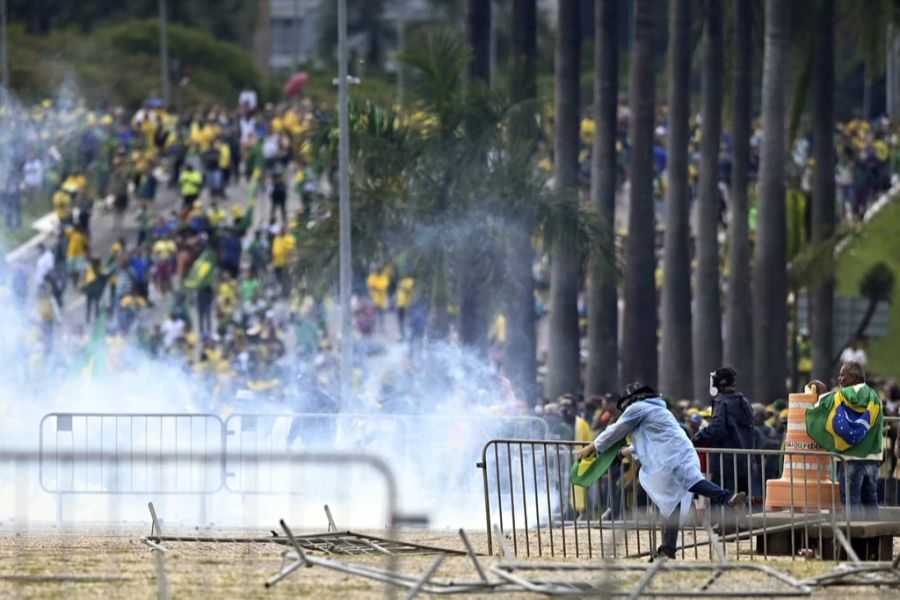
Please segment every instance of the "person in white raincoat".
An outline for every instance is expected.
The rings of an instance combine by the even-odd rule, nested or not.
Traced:
[[[619,450],[621,458],[633,455],[640,461],[640,483],[667,521],[662,544],[656,555],[664,554],[667,558],[675,558],[678,531],[689,511],[693,493],[709,497],[712,503],[733,506],[744,503],[745,494],[724,489],[705,479],[701,472],[698,455],[684,431],[667,408],[665,402],[651,387],[638,383],[631,383],[624,388],[618,406],[624,412],[616,422],[608,427],[590,444],[575,453],[577,459],[585,458],[595,452],[603,452],[626,435],[631,434],[632,445]]]

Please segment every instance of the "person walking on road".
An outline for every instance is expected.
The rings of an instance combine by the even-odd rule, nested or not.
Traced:
[[[199,195],[203,181],[203,177],[201,173],[195,169],[191,163],[186,163],[183,170],[179,176],[180,190],[183,202],[184,211],[187,212],[191,210]]]

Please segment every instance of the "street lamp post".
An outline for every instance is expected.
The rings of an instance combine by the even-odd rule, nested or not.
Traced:
[[[161,89],[163,104],[168,107],[169,101],[169,79],[168,62],[167,31],[166,0],[159,0],[158,4],[159,10],[160,63],[161,73]]]
[[[352,278],[351,255],[351,238],[349,174],[348,71],[347,25],[347,15],[346,0],[337,0],[338,24],[338,90],[339,142],[338,152],[339,168],[339,268],[341,327],[340,399],[342,406],[347,406],[351,399],[352,385],[353,338],[351,308]]]

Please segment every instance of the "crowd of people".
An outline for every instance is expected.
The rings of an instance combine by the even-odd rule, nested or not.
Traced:
[[[717,394],[704,401],[669,401],[645,385],[643,392],[646,397],[659,399],[654,411],[665,410],[670,416],[665,419],[679,429],[696,449],[711,448],[785,450],[789,408],[783,399],[766,406],[752,402],[738,391],[737,373],[726,366],[710,374]],[[542,411],[553,438],[588,443],[598,439],[597,450],[603,450],[623,435],[621,418],[630,403],[623,393],[583,397],[567,394],[542,407]],[[876,380],[870,382],[873,395],[879,399],[881,414],[890,418],[876,434],[884,437],[871,467],[874,471],[869,502],[896,506],[900,501],[900,419],[900,387],[894,381]],[[698,456],[700,469],[706,477],[723,488],[746,496],[746,501],[754,505],[761,505],[766,481],[781,478],[783,463],[776,459],[752,462],[745,457],[726,455],[710,459],[702,449]],[[634,476],[633,465],[627,455],[611,469],[611,477],[601,480],[599,497],[588,501],[587,496],[576,491],[569,507],[572,512],[595,518],[609,510],[610,518],[617,518],[628,504],[637,499],[633,492]],[[866,382],[864,367],[854,361],[846,361],[844,365],[855,365],[861,374],[855,380],[839,383],[844,387]],[[816,392],[825,396],[829,388],[823,383],[815,382]]]
[[[317,413],[338,412],[337,310],[331,290],[314,289],[296,255],[309,229],[334,210],[330,166],[317,164],[310,150],[310,134],[323,117],[320,108],[308,101],[259,105],[254,91],[245,89],[235,109],[216,107],[176,114],[152,98],[133,115],[123,110],[93,111],[79,105],[56,106],[48,102],[15,115],[5,114],[3,208],[8,228],[22,225],[22,202],[52,209],[55,231],[38,245],[29,259],[6,265],[2,274],[17,314],[36,325],[39,369],[78,372],[98,345],[106,346],[106,367],[126,368],[150,360],[173,367],[201,385],[208,410],[238,409],[243,402]],[[491,325],[489,365],[465,373],[453,351],[422,353],[429,307],[417,292],[417,281],[402,269],[402,260],[372,266],[354,285],[355,346],[353,387],[359,404],[351,410],[414,413],[456,403],[451,409],[470,411],[473,404],[494,415],[528,415],[530,409],[513,394],[510,384],[499,374],[506,337],[502,313]],[[660,399],[653,402],[653,418],[672,419],[696,446],[784,449],[787,403],[753,404],[735,392],[733,378],[714,400]],[[877,193],[887,188],[900,169],[900,145],[890,123],[853,121],[837,130],[839,205],[846,218],[859,218]],[[547,421],[553,438],[588,442],[623,428],[623,398],[614,395],[583,397],[569,394],[540,402],[534,410]],[[900,454],[896,427],[886,427],[879,497],[896,500]],[[758,502],[764,480],[780,476],[780,465],[773,460],[749,488],[723,471],[717,475],[722,487]],[[812,167],[808,142],[800,139],[793,155],[797,185],[804,190]],[[900,388],[893,382],[876,382],[886,416],[898,416]],[[745,433],[739,435],[716,417],[717,405],[732,402]],[[538,257],[536,311],[542,312],[546,257]],[[665,185],[664,126],[656,154],[660,194]],[[725,135],[720,165],[724,182],[730,170],[730,140]],[[633,474],[627,455],[615,478],[623,486]],[[725,501],[721,491],[704,488],[700,493]],[[97,214],[110,214],[112,223],[96,226]],[[576,496],[571,508],[583,512],[588,504]],[[693,186],[697,177],[696,152],[690,169]],[[627,163],[627,139],[622,139],[620,157]],[[582,124],[583,133],[592,134],[589,117]],[[610,500],[614,514],[623,508]],[[700,138],[695,124],[694,147]]]
[[[296,255],[307,231],[334,210],[329,165],[316,165],[309,143],[316,126],[325,119],[320,108],[307,100],[259,106],[255,92],[245,88],[235,109],[214,108],[177,114],[151,98],[134,115],[123,110],[95,111],[76,104],[61,106],[49,102],[7,117],[15,144],[4,168],[33,204],[52,210],[54,230],[26,257],[8,265],[3,274],[24,322],[36,325],[41,368],[77,373],[101,340],[107,349],[103,360],[117,368],[135,367],[150,360],[179,369],[208,393],[208,408],[217,410],[246,403],[301,411],[338,410],[335,400],[322,404],[321,397],[338,397],[338,320],[333,288],[318,289],[308,277]],[[360,404],[352,409],[418,413],[422,397],[435,385],[446,392],[443,402],[454,403],[454,386],[444,366],[421,368],[428,306],[417,294],[416,281],[393,260],[373,267],[354,282],[355,363],[354,384]],[[467,396],[478,395],[485,411],[522,414],[506,380],[487,368],[482,376],[466,381]],[[300,380],[320,386],[322,393],[306,394]],[[433,351],[427,361],[446,360]],[[445,379],[436,384],[434,372]]]

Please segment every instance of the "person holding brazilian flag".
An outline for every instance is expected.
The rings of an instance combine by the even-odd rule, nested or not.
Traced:
[[[865,383],[865,370],[859,362],[848,361],[842,365],[838,379],[838,389],[821,394],[815,405],[806,410],[807,434],[827,451],[840,454],[847,460],[839,462],[839,477],[841,500],[845,502],[854,518],[878,520],[877,484],[879,467],[883,457],[883,411],[881,401],[876,391]],[[809,385],[823,392],[826,386],[817,380]],[[841,471],[846,463],[846,475]]]
[[[609,452],[613,453],[613,459],[634,455],[641,462],[640,483],[666,520],[663,543],[657,550],[657,557],[675,558],[677,539],[681,523],[687,518],[694,493],[710,498],[712,504],[736,507],[745,504],[746,494],[742,492],[734,493],[707,480],[701,472],[698,455],[683,429],[668,409],[664,400],[649,386],[636,382],[626,386],[617,405],[622,414],[618,421],[608,427],[592,442],[575,453],[579,463],[598,453],[597,464],[609,466],[611,462]],[[631,436],[632,446],[625,447],[621,442],[627,434]],[[573,479],[573,483],[584,485],[586,481]],[[573,470],[578,471],[579,464]]]

